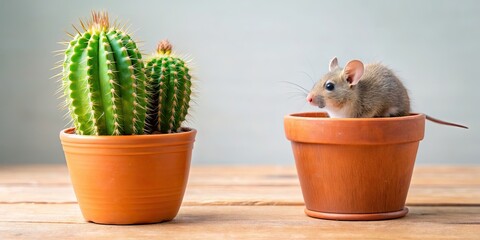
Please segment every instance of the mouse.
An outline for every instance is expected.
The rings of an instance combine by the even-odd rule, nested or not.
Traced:
[[[339,66],[337,56],[330,60],[329,70],[313,87],[307,96],[307,102],[326,111],[330,118],[368,118],[408,116],[411,112],[409,95],[407,90],[404,85],[391,69],[379,63],[364,64],[359,60],[352,60],[347,63],[343,69]],[[426,115],[426,119],[439,124],[469,129],[467,127],[459,124],[443,121]]]

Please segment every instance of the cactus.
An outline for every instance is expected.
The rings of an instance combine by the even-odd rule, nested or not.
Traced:
[[[76,129],[76,133],[82,135],[122,135],[143,134],[145,123],[147,103],[146,80],[140,52],[131,37],[117,26],[110,26],[107,12],[92,12],[92,19],[85,23],[81,20],[83,34],[74,27],[78,34],[71,41],[65,51],[65,57],[63,63],[62,85],[69,111]]]
[[[146,63],[147,90],[151,93],[147,117],[147,132],[152,133],[157,131],[163,133],[180,132],[182,123],[188,113],[191,91],[191,77],[189,73],[189,69],[186,65],[185,61],[172,54],[172,45],[166,40],[159,42],[156,54]]]

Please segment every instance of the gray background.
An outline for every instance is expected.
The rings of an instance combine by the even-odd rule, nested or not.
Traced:
[[[193,164],[294,164],[290,146],[283,133],[283,115],[294,112],[318,110],[306,105],[300,91],[282,82],[287,81],[309,88],[328,68],[328,61],[337,55],[342,66],[353,57],[367,62],[380,61],[394,69],[409,89],[415,112],[424,112],[436,117],[469,125],[470,131],[427,123],[425,138],[421,144],[417,161],[421,164],[462,163],[477,163],[480,151],[478,81],[480,46],[480,1],[239,1],[89,1],[17,1],[0,1],[0,163],[63,163],[64,159],[57,133],[68,124],[59,108],[60,102],[55,95],[59,83],[49,77],[59,72],[50,70],[60,58],[54,57],[52,51],[63,48],[57,42],[69,39],[64,31],[74,32],[71,24],[78,24],[78,19],[88,17],[91,10],[109,10],[112,19],[116,16],[132,25],[134,39],[143,41],[142,51],[152,53],[158,40],[167,38],[173,43],[177,53],[192,56],[198,96],[188,125],[199,130],[193,158]]]

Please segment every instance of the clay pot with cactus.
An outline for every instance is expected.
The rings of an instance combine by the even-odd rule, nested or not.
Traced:
[[[93,12],[90,20],[81,23],[81,29],[68,44],[62,66],[62,85],[65,99],[74,127],[61,131],[60,136],[73,187],[84,218],[88,221],[105,224],[130,224],[153,223],[171,220],[176,216],[182,201],[188,178],[191,156],[196,133],[195,129],[180,126],[188,113],[191,90],[191,79],[186,62],[171,55],[171,45],[167,42],[162,42],[157,53],[145,64],[134,40],[124,31],[117,26],[111,26],[107,14]]]

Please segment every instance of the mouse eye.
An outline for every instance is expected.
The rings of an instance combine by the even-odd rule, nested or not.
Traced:
[[[330,82],[326,83],[325,88],[325,89],[329,91],[333,91],[335,89],[335,85],[333,83]]]

